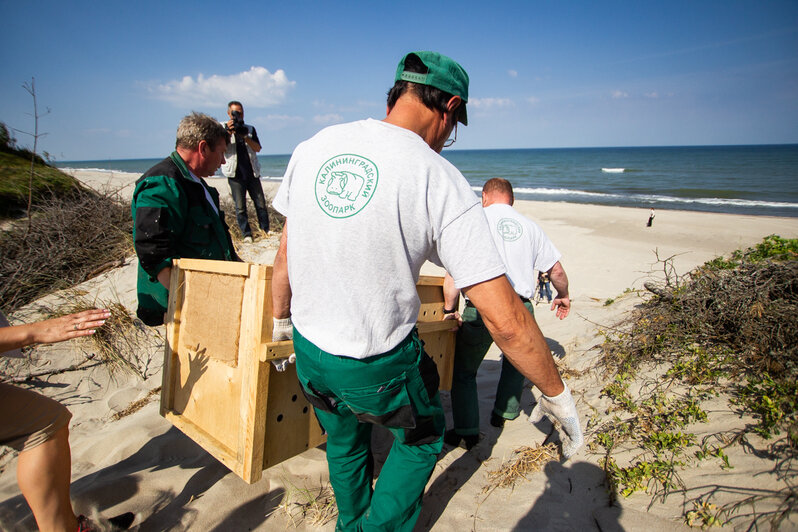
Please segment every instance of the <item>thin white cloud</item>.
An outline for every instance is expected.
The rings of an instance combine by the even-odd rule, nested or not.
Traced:
[[[319,110],[319,112],[328,114],[339,113],[362,112],[363,109],[370,109],[376,107],[384,107],[386,103],[374,100],[359,100],[353,103],[346,105],[342,105],[339,103],[330,103],[323,99],[319,100],[318,99],[311,102],[312,105]]]
[[[526,99],[529,104],[535,105],[539,103],[540,101],[540,99],[536,97],[532,96],[531,96]]]
[[[196,79],[190,76],[149,87],[150,92],[156,97],[182,106],[199,105],[217,105],[232,100],[240,100],[248,108],[261,108],[277,105],[284,101],[288,93],[297,83],[288,79],[284,71],[280,69],[271,74],[265,67],[253,66],[248,71],[226,76],[216,74],[209,76],[199,74]]]
[[[646,98],[654,99],[658,99],[659,98],[659,94],[656,92],[650,92],[645,94]]]
[[[330,114],[319,115],[313,116],[313,121],[318,124],[325,125],[343,122],[343,117],[336,113],[328,113]]]
[[[512,78],[517,78],[518,74],[519,73],[515,70],[511,69],[506,73]]]
[[[483,110],[487,110],[501,108],[511,107],[515,104],[508,98],[471,98],[468,102],[468,107]]]
[[[252,124],[255,124],[258,129],[273,131],[277,131],[301,124],[305,122],[305,118],[294,115],[289,115],[267,114],[269,115],[255,117],[252,121]]]
[[[621,99],[628,98],[629,94],[626,92],[618,90],[616,90],[611,93],[612,98],[617,99]]]

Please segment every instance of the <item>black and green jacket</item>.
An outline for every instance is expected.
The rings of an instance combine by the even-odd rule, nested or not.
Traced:
[[[219,207],[219,193],[200,178],[201,184],[193,180],[184,162],[176,151],[148,171],[136,182],[131,206],[134,225],[133,234],[135,250],[139,260],[137,288],[138,298],[137,316],[147,325],[161,325],[167,308],[168,292],[157,280],[157,275],[163,268],[171,266],[173,260],[179,258],[196,258],[233,261],[240,260],[235,252],[223,214]],[[206,189],[218,210],[218,214],[207,200]]]

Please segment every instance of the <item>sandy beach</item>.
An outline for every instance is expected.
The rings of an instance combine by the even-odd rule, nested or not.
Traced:
[[[37,380],[33,388],[64,403],[71,409],[72,497],[77,512],[110,516],[129,511],[136,513],[135,530],[334,530],[335,520],[319,525],[298,518],[298,507],[308,490],[314,494],[329,483],[324,450],[312,449],[265,471],[261,480],[249,486],[158,414],[158,395],[150,392],[161,386],[162,340],[151,334],[151,345],[140,355],[146,379],[122,373],[109,375],[101,365]],[[658,210],[652,227],[646,227],[649,207],[627,208],[563,203],[518,201],[515,208],[538,223],[560,251],[571,285],[572,313],[565,321],[557,321],[544,303],[536,306],[536,318],[560,366],[574,371],[567,381],[576,397],[587,442],[591,437],[589,422],[612,417],[605,413],[600,392],[605,383],[594,368],[599,354],[595,346],[603,341],[599,329],[615,324],[645,296],[629,289],[642,289],[644,281],[663,279],[663,259],[671,258],[680,275],[710,259],[757,243],[769,234],[798,239],[798,219]],[[526,421],[538,390],[525,391],[522,416],[498,430],[487,423],[500,370],[500,352],[493,346],[478,375],[483,438],[474,451],[445,447],[428,486],[417,530],[461,531],[466,530],[627,530],[670,531],[685,529],[686,495],[674,494],[663,502],[638,492],[610,507],[599,454],[584,446],[576,457],[562,463],[553,462],[514,486],[485,491],[489,472],[497,470],[520,446],[542,444],[550,435]],[[734,469],[722,471],[715,461],[682,471],[682,480],[688,487],[722,483],[730,493],[737,487],[776,490],[779,484],[770,462],[737,446],[727,451]],[[90,301],[118,301],[135,312],[136,257],[131,255],[125,265],[85,282],[75,289]],[[0,458],[0,530],[35,530],[35,524],[16,484],[16,459],[8,452]],[[92,349],[86,341],[39,347],[30,361],[6,360],[0,366],[4,373],[23,376],[31,371],[70,366]],[[73,175],[89,187],[116,191],[128,201],[138,175],[115,172],[72,171]],[[241,248],[241,256],[251,262],[270,264],[276,251],[277,236]],[[11,318],[22,320],[34,315],[36,305],[58,305],[60,294],[52,294]],[[740,421],[718,405],[706,428]],[[226,179],[209,179],[223,197],[230,195]],[[798,516],[790,516],[781,524],[784,530],[798,529]],[[263,181],[266,197],[273,197],[279,183]],[[114,415],[147,398],[143,407],[125,416]],[[443,270],[427,263],[423,274],[441,275]],[[443,392],[442,401],[449,417],[449,397]]]

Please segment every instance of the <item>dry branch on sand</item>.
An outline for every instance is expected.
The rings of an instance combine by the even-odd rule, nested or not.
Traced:
[[[145,397],[130,404],[124,409],[112,415],[111,420],[116,421],[132,414],[138,411],[151,402],[156,399],[161,390],[160,386],[149,391]]]
[[[44,295],[83,282],[110,261],[120,261],[132,253],[132,219],[129,206],[112,196],[81,190],[67,195],[43,199],[33,215],[29,233],[20,224],[12,225],[8,230],[0,232],[0,308],[8,314]]]
[[[521,447],[515,450],[513,459],[503,463],[499,469],[488,473],[488,483],[483,489],[483,493],[489,492],[499,487],[504,488],[512,487],[519,481],[527,478],[528,474],[540,471],[548,462],[559,460],[560,456],[557,446],[553,443],[549,443],[542,446],[538,445],[533,447],[527,446]]]

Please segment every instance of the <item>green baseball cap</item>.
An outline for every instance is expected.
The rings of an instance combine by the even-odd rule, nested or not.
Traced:
[[[459,118],[460,122],[467,126],[466,104],[468,100],[468,92],[469,78],[467,73],[457,62],[446,56],[436,52],[424,51],[407,53],[399,62],[396,73],[395,81],[401,80],[431,86],[450,94],[459,96],[462,100],[463,106]],[[405,71],[405,62],[409,55],[415,55],[428,69],[428,73],[420,73]]]

